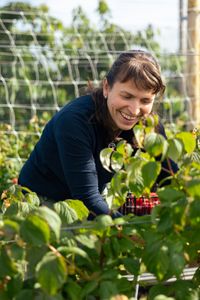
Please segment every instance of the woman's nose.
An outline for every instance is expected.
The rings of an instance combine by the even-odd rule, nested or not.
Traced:
[[[142,110],[141,109],[141,105],[138,103],[133,103],[130,107],[130,111],[133,116],[137,116],[141,114]]]

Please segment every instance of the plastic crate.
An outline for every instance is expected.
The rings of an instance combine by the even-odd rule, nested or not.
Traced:
[[[150,197],[148,199],[146,196],[142,196],[138,198],[135,197],[132,193],[128,193],[127,196],[126,201],[123,205],[119,210],[123,215],[131,214],[131,213],[135,215],[140,216],[148,214],[150,214],[152,209],[156,206],[160,204],[160,201],[157,194],[155,192],[151,192],[153,193],[150,193]]]

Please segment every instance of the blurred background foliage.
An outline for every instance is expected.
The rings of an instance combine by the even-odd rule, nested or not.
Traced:
[[[160,33],[150,25],[144,30],[133,33],[124,29],[120,26],[112,23],[111,13],[106,1],[100,0],[96,10],[97,18],[99,18],[99,28],[94,28],[84,10],[79,6],[72,11],[72,21],[69,27],[64,26],[61,21],[49,15],[49,10],[46,5],[36,6],[21,2],[13,2],[1,8],[0,53],[0,72],[2,80],[0,86],[0,98],[6,104],[10,103],[14,107],[15,121],[15,128],[20,129],[22,125],[26,124],[36,112],[39,117],[45,109],[51,115],[67,102],[80,94],[81,88],[87,85],[88,81],[97,84],[106,74],[111,64],[119,52],[136,48],[148,49],[157,57],[167,84],[167,98],[176,98],[173,110],[175,117],[184,111],[182,95],[182,74],[184,66],[184,57],[164,54],[156,38]],[[9,124],[10,116],[10,111],[7,105],[1,109],[0,116],[1,121]],[[171,105],[168,100],[164,107],[165,111],[171,109]]]
[[[0,192],[6,188],[16,179],[23,162],[28,156],[39,137],[43,127],[53,114],[69,101],[81,94],[83,89],[89,84],[98,85],[104,77],[115,58],[122,51],[141,48],[148,50],[156,56],[161,66],[163,75],[167,86],[166,94],[159,107],[159,113],[169,132],[177,130],[184,127],[188,118],[185,102],[182,74],[185,66],[184,56],[180,56],[164,53],[156,39],[160,33],[150,25],[144,30],[133,33],[112,22],[111,11],[105,0],[99,0],[97,6],[96,13],[100,25],[95,29],[86,12],[79,6],[73,10],[71,24],[67,27],[58,19],[50,15],[48,5],[35,6],[22,2],[12,2],[0,8],[0,121],[1,125],[0,132],[0,148],[1,152],[0,163],[0,185]]]

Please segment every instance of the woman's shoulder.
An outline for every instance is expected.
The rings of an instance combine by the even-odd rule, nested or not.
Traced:
[[[95,107],[94,104],[94,102],[91,95],[89,94],[87,95],[81,96],[74,99],[68,102],[61,110],[61,112],[69,112],[67,111],[73,112],[73,111],[77,113],[82,112],[84,113],[88,111],[89,112],[93,112]]]
[[[54,117],[55,117],[55,120],[53,121],[64,120],[68,121],[70,120],[79,119],[86,120],[90,118],[93,113],[94,115],[95,110],[95,107],[94,102],[91,95],[85,95],[72,100],[69,102],[62,108],[60,110]]]
[[[69,103],[64,106],[52,119],[49,125],[54,134],[57,135],[79,136],[82,134],[84,136],[91,136],[93,139],[95,135],[95,126],[91,120],[92,116],[94,115],[95,109],[92,98],[89,94],[85,96],[82,96],[73,100]]]

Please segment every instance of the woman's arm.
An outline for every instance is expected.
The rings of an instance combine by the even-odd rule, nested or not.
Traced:
[[[93,216],[103,214],[109,214],[110,212],[107,204],[102,197],[99,191],[98,182],[98,175],[93,154],[93,150],[96,137],[94,131],[88,121],[83,119],[78,115],[72,112],[66,112],[56,121],[55,128],[55,137],[64,174],[65,178],[66,184],[69,187],[72,198],[82,200],[85,205]]]

